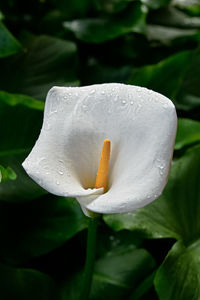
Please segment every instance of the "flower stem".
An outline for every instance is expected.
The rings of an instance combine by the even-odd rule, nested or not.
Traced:
[[[90,218],[89,223],[88,230],[87,245],[86,260],[85,265],[81,291],[80,296],[80,300],[87,300],[89,297],[90,290],[92,282],[92,279],[94,267],[95,258],[96,250],[96,240],[98,223],[99,217],[93,217],[95,218]]]

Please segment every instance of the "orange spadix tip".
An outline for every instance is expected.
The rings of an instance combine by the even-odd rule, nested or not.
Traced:
[[[96,178],[95,187],[96,188],[104,188],[104,193],[105,191],[107,186],[109,167],[110,155],[111,143],[109,139],[105,139],[103,145],[100,159],[99,166]]]

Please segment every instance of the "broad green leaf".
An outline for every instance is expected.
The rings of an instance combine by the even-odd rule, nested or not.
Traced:
[[[194,0],[190,1],[186,0],[174,0],[173,3],[175,6],[183,10],[187,13],[191,15],[198,16],[200,15],[200,4],[199,0]]]
[[[30,109],[28,106],[28,98],[20,96],[15,98],[15,96],[4,93],[2,98],[0,96],[0,117],[2,126],[0,133],[0,164],[4,166],[8,166],[12,168],[17,175],[17,179],[14,181],[5,181],[0,184],[0,201],[9,201],[13,202],[18,201],[27,201],[47,192],[32,181],[22,168],[21,164],[30,151],[37,139],[41,128],[43,115],[42,111],[35,109]],[[42,107],[38,101],[30,99],[30,106]]]
[[[132,294],[137,288],[138,284],[145,282],[155,267],[155,262],[152,256],[144,249],[139,249],[133,245],[129,246],[123,244],[119,247],[115,247],[96,260],[95,265],[91,290],[89,299],[92,300],[113,299],[120,300],[129,299],[128,296]],[[62,300],[76,300],[80,299],[80,290],[83,273],[79,272],[69,279],[62,287]],[[150,285],[152,285],[152,279]],[[147,286],[145,291],[148,289]]]
[[[200,18],[198,17],[193,17],[189,16],[185,13],[177,9],[171,5],[164,9],[158,10],[160,11],[155,11],[153,15],[151,16],[150,21],[150,22],[155,24],[162,25],[170,27],[185,28],[200,28]]]
[[[175,150],[179,150],[184,147],[187,146],[192,145],[196,143],[200,143],[200,122],[191,120],[189,119],[183,119],[179,118],[178,121],[178,127],[175,145]]]
[[[200,40],[200,31],[197,29],[187,29],[172,27],[168,27],[154,24],[150,24],[148,25],[147,26],[147,33],[146,33],[148,40],[153,42],[158,41],[162,44],[169,46],[173,46],[175,44],[181,43],[183,39],[188,41],[195,41],[199,42]]]
[[[157,272],[155,279],[155,286],[160,300],[189,300],[200,300],[200,240],[198,239],[189,244],[185,245],[185,244],[181,242],[177,242],[172,248],[169,252],[164,262]]]
[[[176,102],[181,105],[183,109],[188,109],[193,108],[193,109],[200,106],[200,88],[199,90],[200,82],[200,70],[199,66],[200,62],[200,50],[198,49],[197,49],[194,54],[194,55],[191,60],[191,62],[182,82],[179,92],[176,98]]]
[[[3,300],[9,300],[13,299],[28,300],[26,299],[33,300],[53,300],[57,299],[57,289],[55,284],[53,280],[47,275],[35,270],[31,269],[26,269],[14,268],[1,264],[0,265],[0,298]]]
[[[124,11],[121,15],[117,15],[108,17],[86,19],[74,20],[70,22],[64,22],[64,27],[71,31],[75,34],[76,38],[89,43],[101,43],[113,39],[130,32],[144,33],[145,27],[145,21],[147,12],[147,8],[139,2],[135,2],[128,11]]]
[[[60,0],[59,2],[55,0],[50,0],[56,8],[62,15],[64,17],[70,19],[72,19],[78,16],[78,17],[82,17],[86,15],[91,8],[92,6],[92,4],[90,0],[86,0],[82,1],[78,0],[67,0],[69,1],[64,0]]]
[[[0,238],[1,242],[0,253],[2,259],[7,262],[15,264],[25,262],[34,257],[50,252],[60,246],[76,234],[87,227],[88,219],[83,214],[78,203],[75,199],[56,197],[50,194],[29,202],[20,204],[0,202]]]
[[[200,157],[200,147],[189,148],[185,155],[173,162],[168,184],[163,193],[162,196],[152,203],[144,208],[126,214],[110,215],[104,215],[104,221],[116,231],[124,229],[135,230],[142,232],[148,237],[155,238],[171,238],[180,239],[188,242],[193,240],[199,236],[200,232],[200,192],[199,179]]]
[[[128,5],[131,1],[129,0],[95,0],[95,3],[97,10],[102,11],[106,13],[111,14],[117,13],[126,9]]]
[[[164,6],[166,6],[172,1],[170,0],[141,0],[141,2],[145,4],[152,9],[156,9],[160,8]]]
[[[6,168],[0,165],[0,184],[2,181],[11,180],[15,180],[17,177],[16,173],[11,169],[13,168],[8,167]]]
[[[21,49],[22,48],[20,44],[15,38],[8,30],[0,20],[0,58],[6,57],[14,54],[20,51]]]
[[[76,46],[73,42],[59,39],[47,36],[38,36],[40,37],[33,38],[28,45],[25,53],[11,59],[13,60],[5,61],[1,68],[0,83],[0,89],[9,92],[28,95],[36,99],[40,99],[44,100],[48,91],[51,87],[56,85],[65,86],[77,85],[78,82],[76,74],[77,68],[77,50]],[[12,72],[9,71],[12,67]]]
[[[154,268],[155,264],[153,259],[147,251],[143,249],[131,248],[124,247],[117,251],[116,250],[108,252],[105,256],[96,261],[95,267],[92,287],[90,299],[100,300],[103,299],[126,299],[130,292],[135,289],[139,282],[145,279]]]
[[[22,105],[34,109],[43,111],[44,109],[44,102],[35,99],[31,97],[26,95],[16,94],[9,93],[4,91],[0,91],[0,101],[3,101],[9,105],[12,106]]]
[[[193,51],[184,51],[186,52],[181,52],[170,57],[166,59],[155,65],[145,66],[133,72],[133,73],[128,83],[140,86],[144,86],[151,89],[161,93],[170,98],[174,100],[175,99],[184,78],[184,76],[191,62],[191,60],[194,55]],[[178,102],[177,105],[178,107]]]
[[[157,298],[155,294],[152,295],[151,291],[153,287],[153,284],[155,275],[155,271],[151,274],[143,281],[138,286],[133,292],[129,298],[129,300],[139,300],[144,299],[153,300],[157,300]]]

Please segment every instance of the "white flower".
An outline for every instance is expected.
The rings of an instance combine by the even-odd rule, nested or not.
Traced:
[[[38,184],[51,193],[61,196],[77,198],[84,212],[91,211],[99,213],[119,213],[131,211],[142,207],[153,201],[162,193],[167,181],[172,156],[177,124],[177,118],[174,105],[169,99],[160,94],[145,88],[121,84],[113,83],[111,84],[102,84],[83,87],[54,87],[49,91],[46,101],[43,126],[38,140],[23,165],[26,171]],[[108,138],[111,142],[111,155],[109,173],[108,189],[105,193],[103,188],[95,189],[95,180],[103,141]]]

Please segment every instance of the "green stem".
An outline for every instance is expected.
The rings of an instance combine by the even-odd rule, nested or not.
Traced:
[[[91,286],[93,273],[94,267],[95,258],[96,250],[96,236],[98,224],[98,217],[93,217],[95,218],[90,218],[88,229],[87,245],[87,249],[85,266],[82,284],[82,287],[80,295],[80,300],[87,300],[89,297],[90,290]]]

